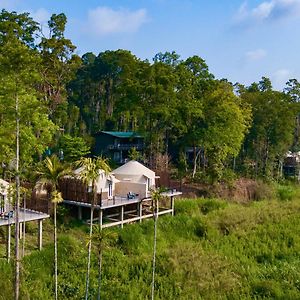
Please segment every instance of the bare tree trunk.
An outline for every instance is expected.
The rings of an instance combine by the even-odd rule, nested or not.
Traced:
[[[93,226],[94,205],[95,203],[95,194],[96,194],[93,187],[93,202],[91,206],[90,223],[89,241],[88,254],[87,270],[86,277],[86,285],[85,296],[85,300],[87,300],[88,299],[89,291],[90,271],[91,257],[92,244]]]
[[[194,178],[196,173],[197,167],[197,161],[199,156],[201,152],[201,149],[199,149],[194,159],[194,164],[192,176]]]
[[[157,199],[155,202],[154,215],[154,232],[153,249],[153,254],[152,277],[151,294],[151,299],[154,300],[155,278],[155,274],[156,258],[156,251],[157,233],[157,221],[158,213],[157,208],[158,210],[158,203]]]
[[[19,105],[18,96],[16,96],[16,107],[15,105],[16,113],[16,178],[15,176],[16,184],[16,197],[15,214],[16,212],[15,221],[15,299],[17,300],[19,299],[20,279],[20,265],[19,244],[19,217],[20,195],[20,187],[19,166],[19,136],[20,132],[19,123]]]
[[[25,246],[26,230],[25,214],[26,204],[26,193],[24,193],[23,202],[24,215],[23,226],[23,230],[22,239],[23,237],[22,244],[22,257],[26,256],[25,255]]]
[[[101,280],[102,264],[102,249],[99,250],[98,268],[98,294],[97,299],[100,300],[101,296]],[[102,246],[101,244],[100,249]]]
[[[57,248],[57,205],[58,204],[54,203],[54,265],[55,273],[54,271],[55,281],[55,300],[59,299],[58,298],[58,265]]]

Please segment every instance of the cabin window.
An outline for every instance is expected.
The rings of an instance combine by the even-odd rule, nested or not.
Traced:
[[[113,157],[114,161],[118,162],[119,160],[120,162],[120,152],[114,152],[114,156]]]
[[[147,190],[149,191],[151,188],[151,179],[149,178],[147,178]]]
[[[108,196],[111,197],[113,196],[113,190],[112,183],[113,182],[109,181],[108,186]]]

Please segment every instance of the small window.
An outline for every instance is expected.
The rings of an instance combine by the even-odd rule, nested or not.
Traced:
[[[114,156],[113,157],[114,161],[119,162],[120,160],[120,152],[114,152]]]
[[[147,178],[147,190],[149,191],[151,188],[151,179],[149,178]]]
[[[112,183],[113,182],[109,181],[108,188],[108,196],[111,197],[113,196],[113,190]]]

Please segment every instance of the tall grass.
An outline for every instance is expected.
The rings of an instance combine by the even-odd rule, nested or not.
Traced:
[[[176,200],[176,215],[159,217],[158,224],[156,291],[156,299],[300,299],[300,283],[299,279],[300,261],[300,202],[295,196],[288,201],[265,201],[255,202],[248,205],[231,204],[215,199]],[[153,219],[142,223],[125,226],[124,230],[116,229],[118,239],[110,248],[104,251],[103,264],[102,299],[150,299],[152,241],[153,233]],[[59,299],[82,299],[84,292],[86,245],[86,232],[82,226],[68,228],[65,224],[59,238]],[[50,242],[42,252],[34,251],[24,259],[24,270],[22,280],[22,291],[23,299],[53,299],[53,246]],[[11,299],[12,291],[12,271],[10,265],[1,260],[0,265],[0,299]],[[91,284],[91,299],[95,299],[97,292],[97,260],[94,252],[92,259]]]

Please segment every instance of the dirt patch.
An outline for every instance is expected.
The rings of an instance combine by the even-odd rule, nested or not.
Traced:
[[[167,187],[175,188],[183,193],[182,197],[189,198],[206,197],[214,197],[219,198],[226,199],[230,201],[242,203],[247,203],[251,201],[263,199],[269,199],[273,197],[273,192],[272,188],[268,185],[262,182],[246,178],[240,178],[231,184],[225,183],[221,183],[214,185],[205,184],[201,183],[180,183],[180,181],[176,180],[169,179],[164,181],[168,183]]]

